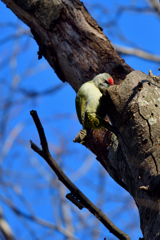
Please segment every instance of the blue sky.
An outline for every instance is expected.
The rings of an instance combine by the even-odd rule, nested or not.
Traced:
[[[40,180],[39,176],[40,172],[35,171],[34,164],[43,164],[42,170],[47,172],[46,178],[50,180],[52,175],[44,162],[30,150],[29,143],[30,138],[39,145],[38,135],[29,113],[33,109],[37,110],[43,124],[50,146],[53,156],[58,158],[62,148],[66,152],[60,158],[60,163],[64,162],[66,173],[75,179],[75,183],[92,201],[97,202],[96,188],[99,180],[97,169],[99,165],[92,154],[83,146],[73,143],[72,140],[76,134],[81,128],[76,116],[75,105],[75,99],[76,93],[67,83],[63,84],[62,88],[53,94],[43,97],[39,97],[35,99],[29,98],[26,99],[20,90],[24,89],[30,91],[41,91],[62,84],[44,58],[39,61],[37,59],[37,53],[38,49],[37,45],[31,37],[27,35],[20,39],[5,41],[5,44],[0,44],[0,86],[2,94],[1,98],[5,101],[10,94],[8,93],[18,86],[16,94],[11,95],[14,102],[19,102],[16,106],[11,106],[4,138],[2,139],[1,146],[2,150],[12,131],[16,127],[23,125],[22,131],[18,135],[3,162],[2,166],[5,171],[9,169],[21,171],[24,179],[21,179],[22,184],[15,182],[15,186],[23,193],[34,208],[39,217],[54,221],[47,204],[49,204],[47,182]],[[121,44],[124,46],[139,47],[148,52],[160,55],[159,43],[160,41],[160,35],[157,33],[159,28],[159,17],[151,13],[142,14],[141,12],[129,11],[125,12],[117,19],[115,18],[117,6],[121,6],[121,0],[113,1],[84,1],[84,3],[91,14],[103,28],[105,33],[113,44]],[[120,193],[119,199],[122,195],[127,199],[132,199],[122,189],[109,178],[104,179],[109,197],[105,195],[104,213],[105,211],[119,227],[126,231],[126,226],[129,217],[131,220],[130,225],[134,225],[133,229],[130,233],[132,239],[137,239],[141,235],[139,227],[138,213],[135,207],[130,208],[130,205],[126,205],[117,200],[117,193]],[[131,56],[122,56],[130,66],[146,73],[151,69],[154,74],[159,74],[158,70],[159,64]],[[19,25],[19,29],[29,29],[15,17],[13,13],[0,1],[0,23],[11,22]],[[87,177],[82,176],[80,180],[75,178],[74,173],[83,165],[86,158],[92,167],[88,173]],[[7,220],[10,219],[10,223],[15,232],[19,231],[19,225],[14,222],[14,215],[2,202]],[[40,184],[46,185],[42,192],[33,188],[24,181],[28,174],[32,178],[36,180],[37,189]],[[11,189],[6,193],[6,197],[11,196],[13,202],[26,211],[27,211],[22,201],[14,195],[14,191]],[[15,28],[11,27],[0,27],[1,33],[0,41],[10,35],[14,34]],[[132,1],[132,6],[142,8],[146,7],[146,1]],[[105,23],[114,19],[117,21],[114,27],[106,27]],[[33,65],[37,71],[31,73],[25,72],[28,67],[32,69]],[[97,6],[93,7],[97,2],[103,6],[102,8],[106,15],[102,15],[101,9]],[[39,205],[35,207],[36,194],[40,194]],[[130,8],[131,1],[126,0],[122,3]],[[11,53],[16,55],[19,50],[20,53],[17,58],[10,58]],[[125,37],[125,42],[118,36],[121,31]],[[3,177],[8,181],[15,181],[12,175],[10,178]],[[120,209],[127,209],[123,213],[119,216]],[[116,239],[110,233],[109,235],[110,239]],[[94,189],[90,189],[91,183],[94,184]],[[103,228],[105,236],[109,233]],[[6,60],[9,59],[9,64],[5,65]],[[28,237],[28,233],[25,233],[24,239]],[[33,159],[30,163],[28,160],[29,157]],[[44,201],[47,202],[44,207]],[[13,78],[16,74],[17,78]],[[57,190],[52,189],[53,192]],[[2,117],[2,111],[0,116]]]

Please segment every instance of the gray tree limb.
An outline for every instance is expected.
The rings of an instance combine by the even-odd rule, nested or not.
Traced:
[[[103,104],[112,120],[114,125],[119,132],[117,136],[119,145],[117,144],[117,140],[113,139],[109,148],[112,152],[114,149],[114,154],[109,157],[111,164],[119,173],[120,178],[122,178],[128,190],[133,197],[139,210],[142,231],[144,235],[144,239],[159,239],[159,230],[158,226],[160,225],[159,204],[160,192],[159,188],[160,182],[160,116],[160,85],[159,78],[153,75],[149,76],[139,71],[132,71],[121,84],[113,87],[106,91],[106,95],[101,98]]]

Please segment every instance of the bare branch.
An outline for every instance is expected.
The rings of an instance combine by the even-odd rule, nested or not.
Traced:
[[[99,219],[108,230],[118,238],[124,240],[130,240],[130,239],[129,235],[128,235],[122,231],[116,226],[113,223],[103,212],[99,209],[81,192],[72,182],[65,174],[56,162],[52,157],[49,151],[48,146],[48,145],[44,131],[36,111],[32,110],[30,113],[32,117],[37,128],[42,146],[43,151],[31,141],[30,140],[31,146],[31,148],[39,154],[49,165],[56,174],[61,182],[71,191],[72,196],[74,196],[98,219]]]
[[[158,14],[159,16],[160,14],[160,5],[159,1],[155,0],[146,0],[146,1]]]
[[[35,215],[31,215],[24,212],[20,210],[8,199],[1,195],[0,194],[0,199],[11,208],[14,213],[20,217],[26,218],[27,220],[36,222],[38,224],[44,227],[45,227],[56,230],[60,232],[66,236],[67,237],[72,237],[72,238],[77,240],[77,238],[71,234],[68,230],[61,226],[57,225],[55,225],[51,223],[50,222],[37,217]]]
[[[114,46],[116,49],[120,54],[124,54],[136,56],[147,60],[158,62],[160,62],[160,56],[153,54],[151,54],[140,49],[128,47],[124,47],[116,44],[114,44]]]
[[[24,29],[24,30],[19,31],[19,32],[8,36],[0,40],[0,45],[6,44],[6,43],[15,39],[18,39],[25,36],[29,36],[31,34],[29,30]]]
[[[3,215],[3,212],[1,206],[0,208],[0,230],[3,234],[6,240],[13,240],[15,239],[12,231],[9,225],[5,219]]]

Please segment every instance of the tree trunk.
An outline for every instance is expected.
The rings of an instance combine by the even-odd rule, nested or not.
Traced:
[[[139,71],[135,71],[122,60],[108,39],[104,34],[102,29],[90,15],[83,5],[79,0],[11,0],[2,0],[21,20],[29,26],[34,37],[39,46],[39,59],[43,55],[55,71],[58,76],[62,81],[67,81],[76,92],[82,84],[100,73],[107,72],[112,76],[116,85],[109,88],[101,100],[106,110],[118,132],[117,137],[106,130],[102,129],[98,130],[91,130],[86,142],[86,146],[97,155],[97,158],[116,182],[126,189],[134,198],[140,214],[141,227],[145,240],[160,239],[158,230],[160,222],[159,215],[159,198],[160,194],[156,190],[159,184],[159,162],[160,140],[160,115],[158,112],[160,109],[159,83],[149,76]]]
[[[102,103],[109,115],[118,131],[117,135],[119,144],[114,147],[115,143],[115,139],[112,140],[109,149],[111,152],[109,157],[111,164],[116,170],[127,186],[128,190],[133,197],[139,210],[141,227],[145,239],[160,239],[159,231],[158,231],[160,223],[159,208],[160,189],[159,191],[160,177],[159,178],[160,169],[160,103],[160,84],[158,78],[157,79],[147,75],[139,71],[132,71],[120,85],[111,87],[102,98]]]

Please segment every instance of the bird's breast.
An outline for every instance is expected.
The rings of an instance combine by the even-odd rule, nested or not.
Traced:
[[[83,85],[82,84],[82,89],[81,89],[86,99],[86,109],[89,111],[95,112],[99,104],[100,96],[101,98],[102,94],[98,88],[92,83],[87,83]]]

